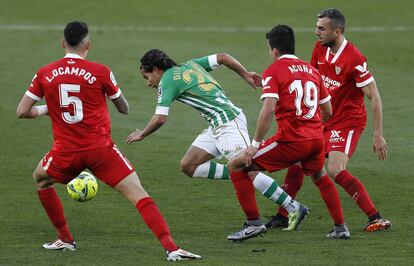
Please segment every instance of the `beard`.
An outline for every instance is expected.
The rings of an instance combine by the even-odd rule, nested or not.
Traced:
[[[335,40],[328,40],[330,41],[322,42],[321,43],[322,46],[331,48],[331,47],[335,46],[336,42]]]

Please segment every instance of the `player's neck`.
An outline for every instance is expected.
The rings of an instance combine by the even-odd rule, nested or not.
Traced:
[[[343,35],[342,34],[331,48],[331,52],[332,54],[336,54],[337,52],[340,48],[345,39]]]
[[[75,54],[83,58],[83,59],[87,59],[86,58],[88,52],[88,50],[84,50],[80,51],[69,49],[65,49],[66,54]]]

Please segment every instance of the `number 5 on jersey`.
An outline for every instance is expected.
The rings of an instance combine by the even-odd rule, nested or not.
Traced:
[[[69,96],[69,92],[74,93],[79,93],[80,91],[80,85],[70,84],[62,84],[60,85],[59,86],[59,94],[60,106],[63,107],[68,107],[72,104],[73,105],[74,115],[73,114],[72,116],[70,112],[62,112],[62,117],[65,122],[69,124],[74,124],[79,122],[82,121],[83,117],[83,106],[82,102],[78,97],[74,96]]]

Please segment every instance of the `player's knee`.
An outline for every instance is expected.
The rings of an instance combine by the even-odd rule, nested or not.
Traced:
[[[233,157],[232,159],[228,161],[227,166],[227,170],[228,168],[229,173],[231,173],[237,170],[238,167],[237,166],[236,160]],[[256,173],[257,174],[253,176],[255,176],[258,174]]]
[[[187,176],[192,177],[194,173],[197,166],[192,163],[191,160],[189,160],[185,158],[182,158],[180,164],[181,171],[187,175]]]
[[[332,178],[334,179],[339,172],[343,170],[343,166],[342,168],[339,164],[329,164],[328,167],[328,175]]]
[[[312,174],[311,177],[313,181],[314,182],[315,182],[322,178],[322,177],[326,175],[326,171],[324,168]],[[300,186],[302,185],[301,183]]]
[[[36,188],[40,189],[44,189],[50,187],[54,184],[54,182],[52,178],[47,176],[43,176],[39,175],[36,171],[33,173],[33,177],[35,181]]]

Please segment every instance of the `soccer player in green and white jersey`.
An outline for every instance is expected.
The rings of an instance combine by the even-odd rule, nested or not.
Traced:
[[[129,144],[135,141],[140,141],[158,129],[166,122],[170,106],[176,100],[191,106],[200,112],[202,117],[208,121],[209,127],[196,138],[181,161],[181,170],[190,177],[200,177],[214,179],[228,179],[229,175],[226,166],[210,160],[225,157],[229,160],[239,152],[250,145],[246,119],[241,109],[236,106],[228,99],[219,83],[208,73],[222,64],[237,73],[254,89],[261,85],[261,77],[254,72],[247,71],[244,66],[228,54],[220,53],[188,61],[182,64],[178,65],[166,54],[162,50],[154,49],[147,52],[141,59],[140,71],[148,86],[158,89],[158,103],[155,113],[143,130],[137,129],[127,137],[126,142]],[[290,230],[294,230],[307,214],[300,212],[300,204],[294,200],[277,185],[273,179],[262,173],[254,172],[249,182],[253,182],[256,189],[278,204],[288,208],[291,214],[289,226]],[[260,234],[266,231],[266,228],[259,219],[247,220],[247,224],[256,226],[254,233],[250,232],[236,240],[243,240]]]

